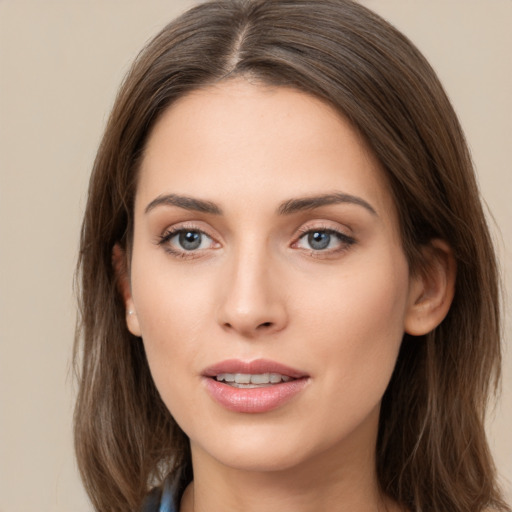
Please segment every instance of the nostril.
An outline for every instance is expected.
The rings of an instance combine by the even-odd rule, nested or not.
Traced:
[[[257,327],[260,327],[267,328],[272,326],[272,322],[265,322],[261,324]]]

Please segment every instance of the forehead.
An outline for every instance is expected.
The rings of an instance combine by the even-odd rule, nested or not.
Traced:
[[[195,91],[179,99],[165,111],[154,127],[147,143],[141,169],[137,197],[148,201],[163,193],[181,193],[215,200],[216,195],[247,205],[260,202],[259,196],[264,195],[266,200],[282,201],[282,198],[317,194],[335,190],[367,197],[381,209],[393,207],[386,178],[379,164],[359,134],[341,114],[328,104],[306,93],[290,88],[253,84],[244,79],[233,79]]]

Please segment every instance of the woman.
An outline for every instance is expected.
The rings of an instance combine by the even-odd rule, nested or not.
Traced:
[[[139,56],[121,88],[95,162],[81,240],[81,380],[75,420],[76,451],[85,485],[97,510],[245,510],[458,511],[509,510],[500,495],[483,428],[486,401],[499,379],[500,357],[498,282],[495,260],[463,134],[448,99],[428,63],[403,35],[370,11],[348,0],[213,1],[196,7],[165,28]]]

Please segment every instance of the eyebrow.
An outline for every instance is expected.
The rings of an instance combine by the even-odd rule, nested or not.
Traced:
[[[277,211],[281,215],[288,215],[302,211],[310,210],[325,206],[344,203],[357,205],[363,207],[373,215],[377,216],[375,209],[365,200],[357,196],[338,192],[329,194],[291,199],[281,203]],[[149,203],[145,209],[145,214],[159,206],[174,206],[188,210],[217,215],[222,215],[222,209],[215,202],[174,194],[168,194],[159,196]]]
[[[282,215],[287,215],[302,211],[314,209],[324,206],[345,203],[357,205],[362,207],[369,211],[373,216],[378,216],[376,210],[365,200],[357,196],[338,192],[329,194],[307,197],[288,200],[281,204],[277,212]]]
[[[167,194],[159,196],[149,203],[145,209],[146,214],[152,210],[159,206],[176,206],[183,209],[217,215],[221,215],[222,211],[219,206],[212,202],[195,198],[173,194]]]

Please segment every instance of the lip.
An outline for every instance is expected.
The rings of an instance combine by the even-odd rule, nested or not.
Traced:
[[[213,400],[223,407],[231,411],[242,413],[262,413],[274,410],[286,404],[304,389],[309,380],[309,376],[304,372],[271,360],[260,359],[249,362],[232,359],[223,361],[207,368],[202,373],[203,379],[207,392]],[[222,373],[242,373],[249,374],[278,373],[292,378],[293,380],[267,386],[255,388],[236,388],[214,379],[215,376]]]

